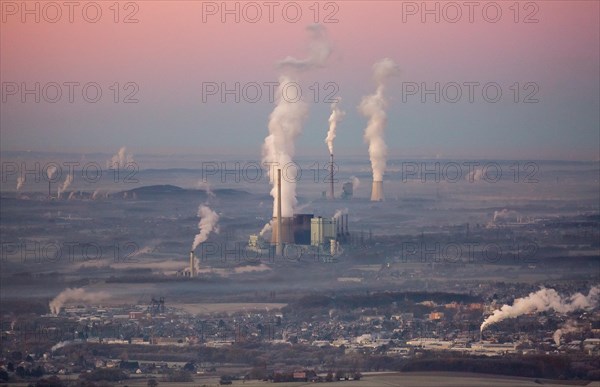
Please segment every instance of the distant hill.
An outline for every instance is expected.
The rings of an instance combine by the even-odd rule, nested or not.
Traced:
[[[207,192],[205,190],[195,189],[186,189],[172,185],[153,185],[149,186],[145,186],[136,188],[123,192],[129,195],[135,194],[138,198],[146,198],[154,196],[160,196],[167,195],[171,196],[178,195],[182,195],[207,196]],[[229,197],[242,197],[252,195],[246,191],[227,188],[223,188],[221,189],[215,189],[211,191],[218,197],[226,196]]]

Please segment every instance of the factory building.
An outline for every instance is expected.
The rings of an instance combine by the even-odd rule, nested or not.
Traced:
[[[319,217],[311,218],[311,245],[316,246],[322,245],[326,243],[330,240],[337,240],[338,226],[338,220],[335,218],[331,218],[331,219]]]

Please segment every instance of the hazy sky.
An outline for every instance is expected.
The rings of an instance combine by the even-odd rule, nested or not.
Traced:
[[[423,2],[391,1],[281,2],[250,2],[157,1],[121,2],[118,14],[112,2],[78,3],[71,10],[61,2],[1,2],[0,66],[2,86],[1,123],[1,150],[113,152],[125,144],[134,154],[221,152],[259,157],[273,103],[269,99],[267,83],[278,81],[277,61],[289,56],[304,58],[308,51],[307,25],[319,20],[325,27],[334,50],[325,67],[302,74],[301,91],[311,110],[296,148],[297,155],[328,155],[324,139],[328,128],[329,104],[324,100],[333,90],[342,99],[340,106],[347,114],[338,127],[335,149],[340,155],[368,154],[362,135],[367,120],[356,110],[363,95],[373,93],[372,64],[387,56],[399,64],[401,73],[386,90],[389,101],[386,137],[391,156],[493,157],[527,159],[599,159],[600,134],[599,1],[554,1],[514,2],[475,2],[472,9],[459,2],[426,2],[430,14],[422,10]],[[240,82],[239,103],[234,92],[222,104],[220,93],[202,96],[209,83],[232,89]],[[438,81],[440,102],[435,103],[436,92],[422,96],[422,88],[434,89]],[[469,102],[469,84],[473,85],[473,103]],[[40,90],[22,94],[24,88],[35,90],[36,81]],[[498,89],[503,93],[497,102],[492,102]],[[260,85],[262,96],[256,98],[256,84]],[[103,93],[94,104],[97,87]],[[73,102],[69,101],[69,88],[73,88]],[[138,103],[124,103],[128,96]],[[232,13],[222,12],[224,3]],[[138,23],[124,23],[126,17]],[[416,85],[420,90],[408,93]]]

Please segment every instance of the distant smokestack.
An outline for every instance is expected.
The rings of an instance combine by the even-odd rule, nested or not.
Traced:
[[[51,182],[49,179],[48,184],[48,197],[51,198]]]
[[[382,201],[384,200],[383,191],[383,181],[373,181],[371,197],[371,201]]]
[[[281,169],[278,169],[277,172],[277,231],[277,235],[275,240],[276,246],[276,255],[281,256],[282,254],[282,200],[281,177]]]
[[[192,251],[190,251],[190,264],[189,262],[190,277],[194,277],[195,275],[194,258],[194,252]]]
[[[334,153],[330,154],[330,199],[332,200],[335,198],[334,193],[334,163],[333,154]]]

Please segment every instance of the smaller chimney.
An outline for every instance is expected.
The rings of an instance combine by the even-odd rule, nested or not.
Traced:
[[[189,265],[190,273],[190,277],[194,277],[195,275],[194,258],[194,252],[192,251],[190,251],[190,261]]]

